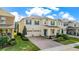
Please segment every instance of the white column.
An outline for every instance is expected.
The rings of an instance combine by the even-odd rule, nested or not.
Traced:
[[[57,29],[54,29],[54,35],[58,34],[57,33]]]
[[[77,35],[78,29],[76,29],[76,37]]]
[[[66,29],[63,29],[63,34],[66,34]]]
[[[47,31],[47,36],[50,36],[51,34],[51,30],[49,28]]]
[[[57,21],[55,21],[55,26],[57,26]]]

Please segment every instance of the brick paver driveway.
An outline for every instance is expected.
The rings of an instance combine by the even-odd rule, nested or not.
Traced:
[[[41,49],[45,49],[58,46],[63,45],[61,44],[56,42],[50,39],[42,38],[44,37],[29,37],[29,40]]]

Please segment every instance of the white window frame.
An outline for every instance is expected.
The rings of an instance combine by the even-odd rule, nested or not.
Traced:
[[[6,24],[6,18],[3,16],[0,17],[1,20],[1,24]]]

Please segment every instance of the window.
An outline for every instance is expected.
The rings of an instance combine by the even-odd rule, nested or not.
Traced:
[[[39,21],[35,21],[35,25],[39,25]]]
[[[68,26],[68,24],[64,24],[64,26]]]
[[[6,20],[6,18],[5,17],[1,17],[1,20]]]
[[[0,17],[1,24],[5,24],[6,22],[6,18],[4,17]]]
[[[76,27],[76,24],[74,24],[74,27]]]
[[[51,25],[55,25],[55,21],[51,21]]]
[[[60,21],[59,23],[60,27],[62,25]]]
[[[31,20],[26,20],[26,24],[31,24]]]

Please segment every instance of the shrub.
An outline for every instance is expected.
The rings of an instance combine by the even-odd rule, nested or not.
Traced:
[[[24,34],[18,33],[17,34],[15,37],[15,39],[18,35],[19,36],[23,39],[21,40],[28,41],[28,38],[23,35]]]
[[[69,36],[65,34],[62,34],[61,37],[62,37],[66,40],[70,39],[69,38]]]
[[[57,41],[64,41],[63,37],[58,37]]]
[[[56,38],[61,37],[61,36],[58,32],[56,35]]]
[[[7,46],[8,38],[9,37],[3,36],[0,38],[0,47],[2,48],[6,46]]]
[[[8,41],[8,44],[14,46],[16,43],[15,39],[12,39]]]
[[[15,41],[15,39],[13,38],[10,40]]]
[[[14,37],[18,36],[22,37],[20,38],[26,37],[22,34],[20,33],[16,33],[18,34]]]
[[[26,41],[30,40],[26,37],[22,37],[22,40]]]
[[[69,38],[69,36],[65,34],[58,34],[57,32],[56,38],[63,37],[63,39],[68,40]]]
[[[78,48],[79,50],[79,46],[75,46],[74,48]]]
[[[0,38],[0,46],[2,49],[3,43],[4,43],[2,38]]]
[[[22,36],[22,34],[18,32],[17,34],[18,36]]]

